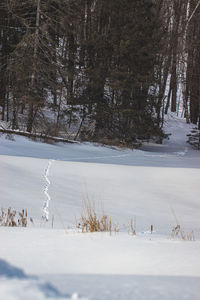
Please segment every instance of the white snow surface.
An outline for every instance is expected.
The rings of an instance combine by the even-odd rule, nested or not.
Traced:
[[[78,144],[60,144],[53,145],[31,141],[18,135],[13,142],[4,136],[0,136],[0,207],[6,209],[10,207],[17,210],[28,209],[28,214],[34,219],[34,225],[29,223],[28,228],[16,228],[0,227],[1,242],[0,253],[0,300],[45,299],[131,300],[152,299],[176,300],[183,299],[199,299],[200,289],[200,262],[199,258],[200,246],[200,206],[199,193],[200,171],[200,152],[193,150],[186,142],[186,135],[193,126],[172,114],[165,123],[166,131],[172,135],[161,145],[150,143],[144,145],[141,150],[130,150],[105,147],[88,143]],[[88,198],[94,203],[97,211],[104,210],[120,228],[120,233],[90,233],[84,234],[75,228],[82,212],[83,201]],[[183,241],[179,238],[170,239],[171,229],[179,224],[186,234],[192,231],[196,241]],[[136,236],[128,235],[128,224],[131,218],[136,220]],[[153,224],[153,234],[149,232]]]

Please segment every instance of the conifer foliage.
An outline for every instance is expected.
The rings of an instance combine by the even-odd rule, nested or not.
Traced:
[[[39,132],[44,130],[44,124],[48,134],[59,135],[61,131],[75,128],[74,138],[81,137],[97,141],[121,142],[131,145],[139,140],[162,137],[163,111],[167,112],[171,100],[172,109],[176,111],[178,84],[183,87],[186,118],[198,123],[199,113],[199,96],[197,83],[199,74],[198,66],[199,52],[199,32],[197,0],[187,0],[188,4],[181,0],[107,0],[2,0],[0,6],[0,116],[2,120],[9,121],[13,129],[22,128],[29,132]],[[171,77],[168,98],[165,97],[167,82]],[[48,125],[47,110],[55,116]],[[89,124],[93,124],[92,130],[88,130]],[[181,73],[185,80],[180,81]],[[184,39],[181,43],[180,34]],[[193,12],[193,17],[187,22]]]

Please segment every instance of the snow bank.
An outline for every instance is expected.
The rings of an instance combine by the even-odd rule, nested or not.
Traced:
[[[49,283],[45,283],[37,279],[27,275],[20,269],[13,266],[9,264],[4,260],[0,259],[0,291],[1,299],[12,300],[47,300],[45,299],[53,300],[57,299],[64,300],[88,300],[85,298],[79,298],[77,293],[75,293],[70,296],[60,292],[54,287]]]

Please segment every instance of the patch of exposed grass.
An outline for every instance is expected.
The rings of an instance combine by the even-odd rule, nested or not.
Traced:
[[[2,208],[1,207],[0,222],[0,226],[13,227],[27,227],[28,221],[28,216],[27,209],[22,209],[22,210],[18,212],[15,210],[13,210],[9,207],[7,210],[7,211]],[[34,223],[32,218],[29,219],[32,224]]]
[[[170,236],[171,239],[173,239],[177,238],[184,241],[193,241],[195,240],[194,233],[193,231],[189,232],[190,233],[185,233],[183,229],[182,229],[180,225],[176,225],[172,230]]]

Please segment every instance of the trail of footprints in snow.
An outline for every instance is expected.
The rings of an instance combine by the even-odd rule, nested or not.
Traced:
[[[52,163],[56,160],[50,159],[44,173],[44,177],[46,181],[45,190],[44,188],[44,193],[46,197],[43,204],[43,214],[42,219],[48,221],[49,217],[49,203],[51,200],[51,198],[48,192],[49,188],[49,187],[51,183],[48,176],[49,176],[50,169],[52,165]],[[108,156],[98,157],[94,157],[84,158],[84,159],[90,159],[105,158],[113,157],[118,158],[116,157],[121,157],[130,156],[127,154],[122,154],[124,155]],[[82,157],[78,159],[83,159]]]
[[[49,188],[49,187],[51,183],[48,176],[49,176],[49,172],[53,162],[55,161],[53,160],[51,160],[49,161],[44,173],[44,177],[46,181],[46,185],[44,191],[44,195],[45,193],[46,199],[44,200],[43,209],[43,214],[42,218],[47,221],[48,221],[49,217],[49,203],[51,199],[51,198],[48,192]]]
[[[48,192],[49,188],[49,187],[51,183],[48,176],[49,176],[50,169],[52,165],[52,163],[56,160],[50,159],[44,173],[44,177],[46,181],[45,190],[44,188],[44,193],[46,197],[43,204],[43,214],[42,219],[48,221],[49,217],[49,203],[51,200],[51,198]],[[94,159],[100,158],[119,157],[123,157],[128,156],[128,154],[124,154],[122,155],[99,157],[94,157],[84,158],[84,159]],[[82,157],[78,159],[83,159]]]

